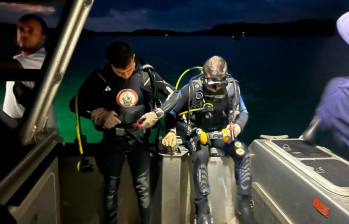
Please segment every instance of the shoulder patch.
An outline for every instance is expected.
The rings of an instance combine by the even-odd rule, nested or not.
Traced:
[[[117,104],[122,107],[131,107],[137,105],[138,101],[138,96],[135,90],[131,89],[121,89],[117,94],[115,99]]]

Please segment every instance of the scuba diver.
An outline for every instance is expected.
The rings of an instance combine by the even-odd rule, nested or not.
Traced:
[[[78,110],[80,115],[91,120],[97,129],[103,132],[103,137],[96,152],[96,160],[98,167],[104,178],[104,201],[106,218],[106,223],[117,224],[117,214],[118,192],[122,167],[126,156],[129,163],[133,180],[133,184],[138,200],[138,205],[140,213],[141,223],[146,224],[150,223],[150,187],[149,179],[150,153],[146,145],[147,133],[145,129],[152,126],[167,112],[173,108],[178,98],[178,94],[173,87],[163,80],[157,72],[149,65],[143,65],[136,59],[135,55],[128,44],[124,42],[115,42],[107,47],[106,52],[107,63],[103,67],[93,72],[81,86],[77,95],[79,101],[75,101],[75,96],[70,102],[70,109],[75,112],[74,101],[78,103]],[[168,97],[161,105],[156,105],[154,95],[155,90]],[[141,118],[143,122],[138,122]]]
[[[335,151],[348,150],[349,148],[349,76],[344,76],[342,77],[335,77],[328,82],[324,92],[318,105],[314,116],[310,124],[301,136],[306,142],[319,145],[328,146],[333,149],[338,149]],[[338,18],[336,25],[337,25],[337,30],[341,38],[349,45],[349,12],[347,12]]]
[[[235,162],[235,176],[238,187],[237,194],[237,200],[238,204],[236,212],[242,223],[251,223],[250,215],[252,216],[250,203],[251,185],[250,160],[245,146],[236,139],[244,128],[248,119],[248,112],[240,93],[238,82],[228,73],[227,66],[227,62],[221,56],[213,56],[206,61],[202,69],[203,76],[197,76],[192,78],[180,91],[181,96],[175,107],[166,117],[166,125],[169,131],[162,140],[162,144],[165,148],[172,149],[176,146],[176,135],[182,132],[184,142],[191,154],[193,165],[193,173],[195,193],[195,202],[196,212],[195,221],[199,224],[208,224],[213,222],[208,203],[208,196],[210,192],[208,180],[207,168],[211,147],[222,149],[225,153],[233,158]],[[178,122],[178,115],[183,115],[182,121]],[[220,132],[223,134],[223,138],[217,138]]]

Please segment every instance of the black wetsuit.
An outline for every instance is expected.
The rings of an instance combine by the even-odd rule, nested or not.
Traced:
[[[145,133],[143,129],[136,129],[132,125],[142,114],[151,110],[154,90],[153,92],[152,85],[161,94],[169,97],[160,107],[165,113],[172,109],[176,102],[178,95],[174,88],[166,82],[150,66],[143,66],[137,63],[135,70],[131,77],[127,80],[116,75],[112,70],[110,64],[106,63],[104,67],[93,72],[82,85],[78,94],[78,98],[79,114],[84,117],[90,118],[92,110],[102,107],[109,111],[114,111],[120,115],[122,123],[117,126],[118,130],[127,128],[128,132],[117,132],[115,128],[107,130],[97,127],[97,130],[103,131],[103,138],[97,151],[96,158],[97,164],[105,179],[105,199],[106,217],[107,223],[117,223],[117,195],[120,179],[121,171],[126,154],[127,156],[133,178],[133,184],[138,197],[138,201],[142,223],[149,223],[150,200],[149,193],[149,152],[146,147],[147,146],[139,141],[145,142]],[[135,108],[142,110],[137,112],[138,117],[131,118],[130,111]],[[71,110],[74,110],[74,98],[70,103]],[[151,75],[153,79],[152,83],[150,79]]]
[[[219,131],[227,126],[231,122],[239,125],[243,131],[248,119],[248,113],[244,103],[241,97],[237,81],[230,77],[232,82],[222,88],[219,92],[213,93],[207,90],[204,86],[201,77],[193,80],[181,89],[180,94],[181,96],[177,103],[176,107],[169,113],[172,114],[166,117],[168,129],[174,126],[173,116],[175,117],[180,113],[189,109],[201,108],[208,104],[213,104],[213,109],[194,111],[186,115],[192,129],[199,128],[206,132]],[[204,216],[209,214],[209,210],[207,197],[210,192],[207,173],[207,167],[209,156],[209,147],[215,147],[223,149],[225,153],[233,158],[235,162],[235,175],[238,188],[237,192],[239,197],[250,196],[251,175],[250,172],[250,162],[247,152],[243,157],[236,155],[233,145],[230,143],[225,143],[221,140],[211,140],[208,144],[204,145],[200,144],[198,136],[195,134],[191,136],[183,136],[189,150],[192,155],[193,165],[193,171],[195,195],[196,212],[200,220],[200,215]],[[199,220],[198,223],[206,223],[206,221],[201,222]],[[184,135],[189,134],[185,130]],[[179,127],[177,133],[181,132]]]

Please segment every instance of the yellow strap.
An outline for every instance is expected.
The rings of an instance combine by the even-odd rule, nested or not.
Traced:
[[[83,150],[81,138],[80,127],[79,115],[78,108],[78,97],[76,94],[75,99],[75,104],[76,120],[76,130],[78,143],[79,147],[79,151],[82,156],[83,154]],[[79,171],[79,168],[78,169]]]
[[[185,111],[182,112],[178,115],[180,116],[184,115],[190,112],[193,112],[202,110],[209,107],[213,108],[213,104],[209,103],[206,103],[202,106],[204,107],[192,109]]]

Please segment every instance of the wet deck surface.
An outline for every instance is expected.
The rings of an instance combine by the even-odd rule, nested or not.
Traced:
[[[85,173],[79,173],[74,169],[79,158],[78,156],[65,156],[60,159],[61,196],[62,224],[99,224],[103,223],[104,216],[103,213],[103,177],[98,171],[93,157],[88,157],[94,166],[95,170],[93,172]],[[124,205],[119,207],[119,223],[125,223],[134,224],[139,223],[138,214],[138,209],[136,203],[136,196],[132,186],[131,175],[127,163],[125,163],[122,174],[122,181],[120,187],[120,193],[119,204]],[[155,224],[160,223],[164,224],[169,223],[174,223],[173,220],[167,220],[166,217],[161,218],[160,193],[160,188],[153,188],[153,202],[151,223]],[[232,214],[232,220],[224,223],[231,224],[239,223],[237,219]],[[187,223],[193,223],[193,212],[190,212],[189,217],[184,220],[191,220]],[[186,205],[182,205],[180,206],[189,207]],[[192,198],[194,196],[190,195],[188,196]],[[193,210],[193,205],[190,206]],[[224,222],[214,222],[217,223],[222,223]],[[184,216],[180,219],[183,220]],[[218,194],[222,192],[217,192]]]

